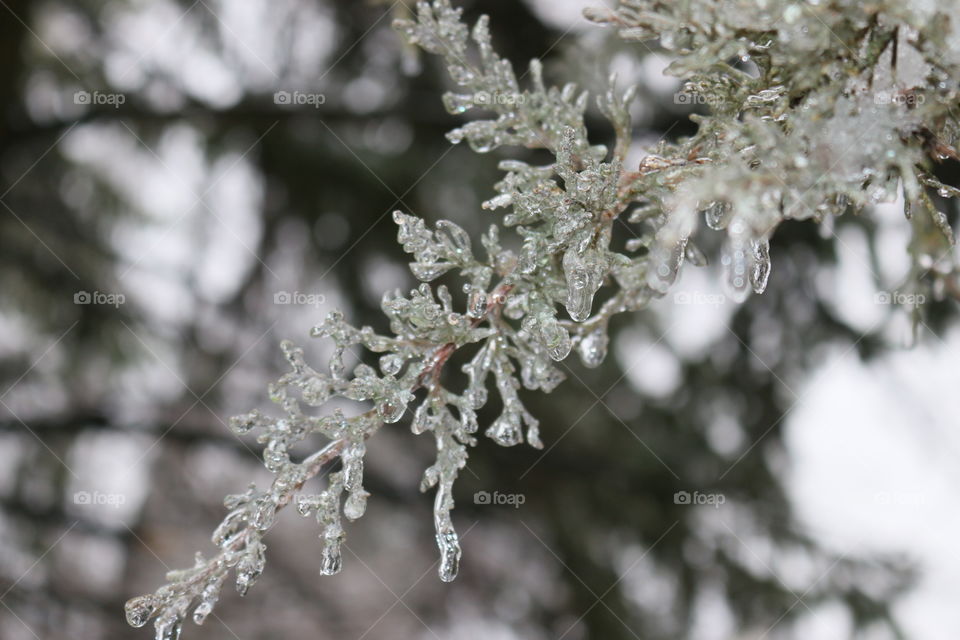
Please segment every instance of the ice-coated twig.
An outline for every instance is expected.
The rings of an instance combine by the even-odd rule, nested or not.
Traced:
[[[540,62],[531,62],[529,87],[521,86],[511,64],[494,53],[486,17],[470,31],[447,0],[418,3],[416,20],[395,24],[408,41],[440,57],[458,89],[443,96],[448,112],[487,114],[452,131],[448,137],[483,153],[505,146],[547,149],[555,161],[542,167],[511,159],[499,162],[504,175],[482,208],[506,214],[482,236],[483,258],[464,229],[449,220],[438,221],[432,229],[417,216],[395,211],[399,244],[412,256],[411,271],[423,284],[405,296],[398,290],[383,297],[391,335],[351,326],[335,311],[311,332],[335,343],[327,371],[315,371],[291,342],[281,344],[292,370],[270,387],[270,397],[283,411],[277,419],[255,411],[231,421],[236,432],[258,431],[266,467],[276,475],[268,491],[249,490],[224,501],[229,512],[212,537],[218,554],[208,560],[199,555],[193,568],[168,573],[166,586],[127,602],[127,621],[138,627],[154,617],[159,640],[175,639],[189,613],[199,625],[211,611],[231,570],[242,595],[264,570],[266,547],[261,539],[284,507],[296,500],[299,513],[316,517],[323,542],[317,563],[325,575],[341,570],[342,516],[355,521],[365,513],[368,495],[363,486],[365,441],[384,425],[398,422],[410,410],[413,434],[433,433],[438,457],[424,472],[420,490],[435,489],[434,518],[442,581],[456,577],[462,553],[453,522],[454,483],[479,430],[477,413],[496,392],[503,410],[482,432],[498,444],[542,446],[538,420],[522,405],[519,388],[551,392],[565,378],[555,364],[575,350],[586,367],[597,367],[608,353],[608,323],[615,314],[638,310],[670,291],[685,262],[702,267],[708,259],[694,242],[702,226],[726,233],[720,260],[729,297],[738,302],[765,289],[771,276],[770,237],[786,219],[813,219],[828,228],[834,217],[902,197],[913,228],[911,287],[958,295],[952,229],[927,190],[949,199],[960,192],[934,177],[932,164],[957,155],[960,128],[955,112],[960,55],[952,55],[942,32],[918,33],[941,14],[917,16],[893,0],[837,8],[827,3],[800,7],[785,0],[768,0],[761,11],[747,0],[688,3],[624,0],[615,11],[593,12],[591,18],[615,26],[626,38],[655,38],[677,58],[668,70],[685,81],[683,94],[711,107],[695,117],[699,130],[690,138],[649,148],[636,168],[625,166],[632,139],[630,109],[635,90],[618,91],[614,77],[596,105],[614,127],[614,148],[589,143],[584,119],[589,96],[574,85],[547,87]],[[445,365],[465,345],[476,345],[476,353],[461,367],[469,381],[459,392],[446,387]],[[317,433],[329,444],[298,463],[288,455],[293,445]],[[354,344],[377,356],[378,369],[364,362],[347,374],[343,355]],[[372,406],[354,417],[339,410],[315,415],[333,396]],[[306,482],[337,461],[321,494],[299,494]],[[461,278],[463,297],[429,283],[447,273]],[[613,223],[629,224],[635,236],[622,247],[613,247]],[[500,245],[502,229],[513,229],[521,241],[516,253]],[[896,43],[901,61],[911,56],[912,75],[898,72],[890,50]],[[727,64],[733,58],[754,63],[751,74]]]

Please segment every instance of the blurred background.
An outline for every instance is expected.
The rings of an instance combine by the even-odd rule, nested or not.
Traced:
[[[443,138],[459,122],[439,102],[447,81],[439,64],[403,46],[389,24],[409,12],[412,1],[252,0],[0,0],[0,639],[149,638],[124,624],[122,602],[162,584],[166,570],[190,565],[194,551],[212,552],[209,535],[224,514],[222,496],[270,482],[255,441],[237,438],[225,427],[229,416],[268,406],[266,384],[286,371],[277,344],[286,337],[306,346],[309,361],[323,367],[330,347],[307,337],[310,327],[338,307],[356,324],[386,328],[378,307],[383,291],[414,286],[388,214],[396,208],[430,219],[450,218],[478,236],[496,217],[478,205],[492,195],[498,157],[528,157],[514,148],[479,157]],[[525,398],[541,422],[546,449],[500,449],[484,438],[457,484],[454,521],[463,536],[464,560],[456,583],[438,581],[430,497],[417,493],[420,473],[433,459],[433,443],[399,426],[382,430],[369,444],[366,487],[373,493],[366,517],[349,527],[343,572],[334,578],[320,577],[318,528],[291,511],[269,533],[267,570],[243,600],[230,588],[204,628],[184,627],[184,638],[253,640],[259,638],[644,638],[954,638],[960,619],[960,553],[957,549],[960,348],[953,303],[926,301],[915,341],[896,289],[910,269],[901,203],[822,229],[810,223],[786,224],[773,243],[773,273],[767,293],[737,307],[723,298],[716,266],[687,270],[675,291],[642,313],[618,319],[607,364],[589,371],[570,358],[562,391]],[[462,0],[470,19],[489,12],[497,49],[521,68],[538,56],[555,84],[572,80],[595,92],[610,67],[642,88],[634,108],[637,161],[654,142],[691,134],[693,106],[677,100],[678,82],[661,74],[669,60],[652,45],[624,44],[580,18],[580,0]],[[590,118],[596,142],[609,142],[610,127],[595,112]],[[477,504],[480,491],[503,496],[502,504]],[[701,242],[715,256],[719,239],[714,232]]]

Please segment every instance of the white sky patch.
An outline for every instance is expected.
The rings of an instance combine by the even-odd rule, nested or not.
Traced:
[[[262,226],[259,213],[263,192],[262,183],[246,155],[248,147],[256,142],[252,139],[209,163],[203,154],[197,133],[191,126],[174,126],[157,142],[142,140],[122,127],[88,126],[78,128],[65,139],[64,149],[67,156],[116,188],[141,216],[124,216],[116,222],[111,239],[123,261],[117,268],[124,295],[162,321],[176,323],[188,320],[193,312],[193,297],[198,294],[209,301],[221,301],[232,295],[256,260]]]
[[[115,391],[109,398],[111,411],[116,411],[118,421],[134,424],[139,421],[155,419],[154,411],[156,407],[173,402],[184,394],[184,374],[180,369],[181,362],[177,357],[177,352],[151,334],[141,331],[140,339],[130,332],[123,336],[123,345],[132,353],[136,353],[136,359],[115,375]]]
[[[660,53],[654,53],[644,56],[641,62],[644,73],[644,79],[648,87],[652,90],[662,95],[671,94],[679,90],[681,82],[678,78],[664,74],[665,70],[672,61],[672,59],[665,55]]]
[[[727,640],[735,636],[736,626],[734,617],[726,598],[726,594],[720,585],[700,585],[695,596],[695,608],[693,614],[693,623],[690,633],[690,638],[697,640]]]
[[[909,223],[904,214],[904,202],[902,190],[897,201],[891,203],[881,203],[873,207],[873,219],[877,225],[877,230],[874,240],[877,252],[883,258],[878,265],[879,270],[884,282],[890,286],[894,286],[906,278],[910,268],[911,262],[908,250],[909,238],[912,232]]]
[[[719,269],[703,268],[686,265],[682,270],[680,278],[665,297],[652,303],[651,307],[661,319],[660,326],[669,328],[665,340],[676,353],[687,359],[702,356],[712,344],[726,336],[733,338],[728,329],[728,324],[738,305],[726,299],[721,285]]]
[[[70,469],[76,474],[76,478],[71,477],[65,500],[68,510],[89,519],[99,521],[105,525],[119,528],[127,524],[132,524],[148,492],[148,478],[151,455],[142,455],[153,441],[150,437],[114,431],[102,432],[92,431],[77,438],[66,461]]]
[[[604,0],[528,0],[529,5],[538,18],[553,28],[563,31],[570,29],[572,33],[601,28],[586,19],[583,15],[583,10],[588,7],[604,7]]]
[[[169,97],[180,91],[218,108],[229,107],[241,98],[245,90],[264,93],[281,85],[288,90],[309,90],[325,72],[336,43],[332,18],[324,7],[288,0],[248,0],[242,3],[211,1],[186,7],[172,2],[155,2],[111,7],[105,20],[112,35],[112,48],[104,55],[106,75],[112,86],[140,89],[149,83],[155,88],[166,86],[166,91],[144,91],[166,109],[179,103]],[[201,20],[212,25],[213,33],[201,28]],[[61,28],[55,22],[50,28]]]
[[[889,305],[878,304],[877,294],[880,293],[870,259],[870,253],[866,237],[862,229],[847,226],[838,230],[836,247],[838,254],[837,266],[833,269],[824,269],[817,275],[817,284],[821,295],[842,319],[855,329],[862,332],[869,331],[886,316],[889,310]]]
[[[84,593],[94,593],[108,598],[121,588],[122,573],[127,560],[126,550],[118,540],[107,537],[75,533],[66,536],[58,546],[53,549],[53,554],[56,556],[63,582],[70,587],[82,589]]]
[[[80,125],[64,138],[62,149],[65,155],[72,161],[90,168],[98,177],[120,192],[124,200],[134,202],[140,211],[154,218],[168,219],[182,213],[194,203],[205,178],[204,163],[196,132],[188,126],[171,127],[159,141],[153,143],[152,150],[131,131],[122,126]]]
[[[948,404],[960,384],[960,332],[952,331],[945,344],[928,334],[925,343],[911,351],[893,352],[865,366],[851,353],[835,352],[801,390],[801,403],[786,420],[786,440],[793,464],[786,483],[799,514],[824,544],[846,553],[873,552],[902,553],[915,560],[923,573],[918,586],[897,610],[909,636],[935,640],[953,638],[960,621],[956,576],[960,574],[960,555],[955,542],[960,520],[960,476],[956,463],[960,449],[960,420]]]
[[[233,295],[257,260],[260,238],[263,230],[260,212],[263,196],[262,178],[248,160],[236,152],[217,159],[211,171],[211,183],[208,187],[207,205],[209,209],[201,208],[200,217],[206,230],[205,244],[197,269],[197,283],[201,294],[211,301],[222,301]]]
[[[635,389],[648,396],[665,397],[673,393],[681,382],[681,371],[679,361],[669,348],[640,330],[627,330],[615,339],[615,354],[626,378]]]

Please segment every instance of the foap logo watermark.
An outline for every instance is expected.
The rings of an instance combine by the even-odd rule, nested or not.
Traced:
[[[923,506],[926,502],[926,495],[921,492],[895,491],[885,491],[874,494],[874,502],[879,505],[902,506]]]
[[[674,494],[673,499],[675,505],[707,505],[719,508],[726,500],[725,495],[721,493],[702,493],[698,491],[689,492],[687,491],[679,491]]]
[[[674,303],[678,305],[693,305],[720,306],[726,302],[726,295],[715,293],[707,293],[696,291],[679,291],[674,294]]]
[[[301,305],[319,307],[325,304],[326,300],[324,294],[309,293],[305,293],[297,291],[292,292],[284,291],[279,291],[274,293],[273,299],[274,304],[283,305]]]
[[[926,296],[918,293],[904,293],[897,291],[881,291],[874,294],[874,302],[881,305],[918,306],[925,304],[926,300]]]
[[[473,102],[477,107],[500,105],[523,105],[526,101],[526,95],[521,93],[505,92],[496,92],[478,91],[473,96]]]
[[[117,109],[126,102],[126,96],[122,93],[111,93],[96,91],[91,92],[84,90],[79,90],[74,93],[73,100],[76,105],[103,106],[111,106]]]
[[[126,502],[126,498],[124,494],[118,493],[104,493],[97,491],[92,492],[83,490],[74,493],[73,498],[74,504],[82,506],[95,505],[103,505],[118,508]]]
[[[110,305],[116,308],[125,303],[125,295],[121,293],[112,293],[96,291],[92,292],[83,291],[79,291],[74,294],[74,304],[81,305]]]
[[[889,105],[891,104],[909,106],[916,106],[924,103],[926,99],[925,95],[907,91],[880,91],[874,95],[874,103],[878,105]]]
[[[719,97],[708,95],[691,91],[686,91],[682,90],[673,94],[673,100],[676,105],[696,105],[717,106],[725,101]]]
[[[502,493],[498,491],[491,492],[483,491],[479,491],[474,494],[474,503],[478,505],[507,505],[512,506],[517,510],[525,501],[525,495],[521,493]]]
[[[494,305],[501,306],[505,305],[512,297],[508,294],[496,291],[490,293],[486,293],[481,291],[475,291],[470,294],[469,300],[471,306],[480,306],[481,302],[484,305]]]
[[[326,102],[325,94],[321,93],[314,93],[298,91],[292,91],[278,90],[273,95],[274,104],[281,106],[311,106],[317,109]]]

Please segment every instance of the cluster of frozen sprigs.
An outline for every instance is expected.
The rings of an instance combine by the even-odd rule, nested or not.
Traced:
[[[168,585],[127,602],[128,622],[139,627],[155,616],[158,639],[176,638],[188,613],[199,625],[211,612],[230,571],[235,569],[237,589],[244,594],[263,572],[266,548],[262,539],[281,509],[293,501],[302,515],[316,517],[322,531],[321,573],[339,572],[344,531],[340,513],[352,522],[364,514],[368,495],[363,486],[364,442],[384,424],[395,423],[413,406],[412,432],[433,434],[438,458],[423,474],[421,490],[436,489],[434,515],[442,581],[456,577],[461,550],[451,518],[453,484],[479,431],[477,411],[487,404],[488,386],[498,393],[503,410],[484,433],[500,445],[541,445],[537,420],[522,406],[519,388],[551,392],[565,377],[555,365],[575,349],[586,366],[597,367],[606,356],[611,316],[638,309],[667,292],[685,261],[702,266],[707,259],[691,240],[702,218],[711,229],[727,231],[721,259],[730,298],[740,301],[765,289],[770,273],[769,237],[780,221],[807,217],[826,224],[841,213],[905,194],[911,218],[917,237],[911,249],[930,258],[953,235],[919,184],[951,197],[958,193],[916,168],[929,164],[924,143],[907,133],[923,126],[951,152],[956,126],[948,112],[957,92],[936,89],[920,109],[901,103],[868,106],[858,79],[876,70],[894,39],[905,37],[893,24],[874,23],[875,57],[850,55],[863,43],[833,43],[820,74],[810,80],[811,66],[794,38],[770,36],[775,27],[759,24],[755,34],[722,22],[700,24],[685,18],[680,29],[671,8],[638,0],[603,18],[633,36],[662,11],[663,46],[677,55],[676,73],[688,79],[687,89],[704,94],[719,113],[698,118],[698,135],[675,144],[660,143],[632,172],[623,166],[632,141],[629,108],[635,92],[611,89],[597,99],[598,108],[613,124],[617,141],[612,150],[588,142],[584,118],[589,99],[573,85],[547,88],[538,61],[530,63],[530,88],[522,90],[511,65],[493,52],[485,18],[470,32],[447,0],[419,4],[417,20],[396,25],[409,41],[441,57],[462,93],[448,93],[443,100],[452,114],[480,105],[496,117],[469,122],[448,136],[483,153],[505,145],[548,149],[557,161],[545,167],[508,159],[499,165],[505,174],[484,209],[508,209],[502,224],[514,228],[523,242],[516,253],[501,246],[497,224],[481,237],[486,259],[479,258],[466,231],[453,222],[439,221],[432,230],[418,217],[395,212],[399,242],[413,257],[411,272],[424,283],[406,297],[397,292],[382,301],[392,336],[349,325],[338,312],[330,314],[312,333],[332,340],[334,348],[327,372],[314,371],[290,342],[281,345],[292,370],[270,387],[270,398],[284,410],[279,420],[254,411],[231,422],[237,434],[258,431],[266,467],[276,475],[268,491],[250,490],[225,500],[229,513],[212,537],[219,553],[209,560],[198,554],[193,568],[168,573]],[[838,147],[832,123],[840,110],[847,114],[839,127],[865,120],[882,131],[852,154]],[[462,367],[468,382],[460,393],[444,387],[443,366],[464,345],[476,345],[476,352]],[[373,405],[364,413],[314,416],[303,409],[324,406],[334,397]],[[621,253],[611,249],[612,227],[629,208],[628,224],[646,225]],[[425,284],[452,271],[464,278],[465,311],[459,313],[448,287]],[[805,18],[811,30],[829,22],[853,39],[860,31],[840,28],[836,21],[858,22],[860,15],[821,12]],[[379,369],[360,363],[347,375],[344,354],[356,345],[379,356]],[[330,443],[298,463],[290,458],[292,447],[318,433]],[[305,483],[338,459],[341,468],[327,475],[327,488],[315,496],[299,493]],[[756,76],[716,63],[737,51],[756,61]],[[480,95],[517,95],[513,100],[477,100]],[[605,284],[610,292],[598,306],[593,299]],[[938,242],[925,232],[931,227],[943,232]]]

